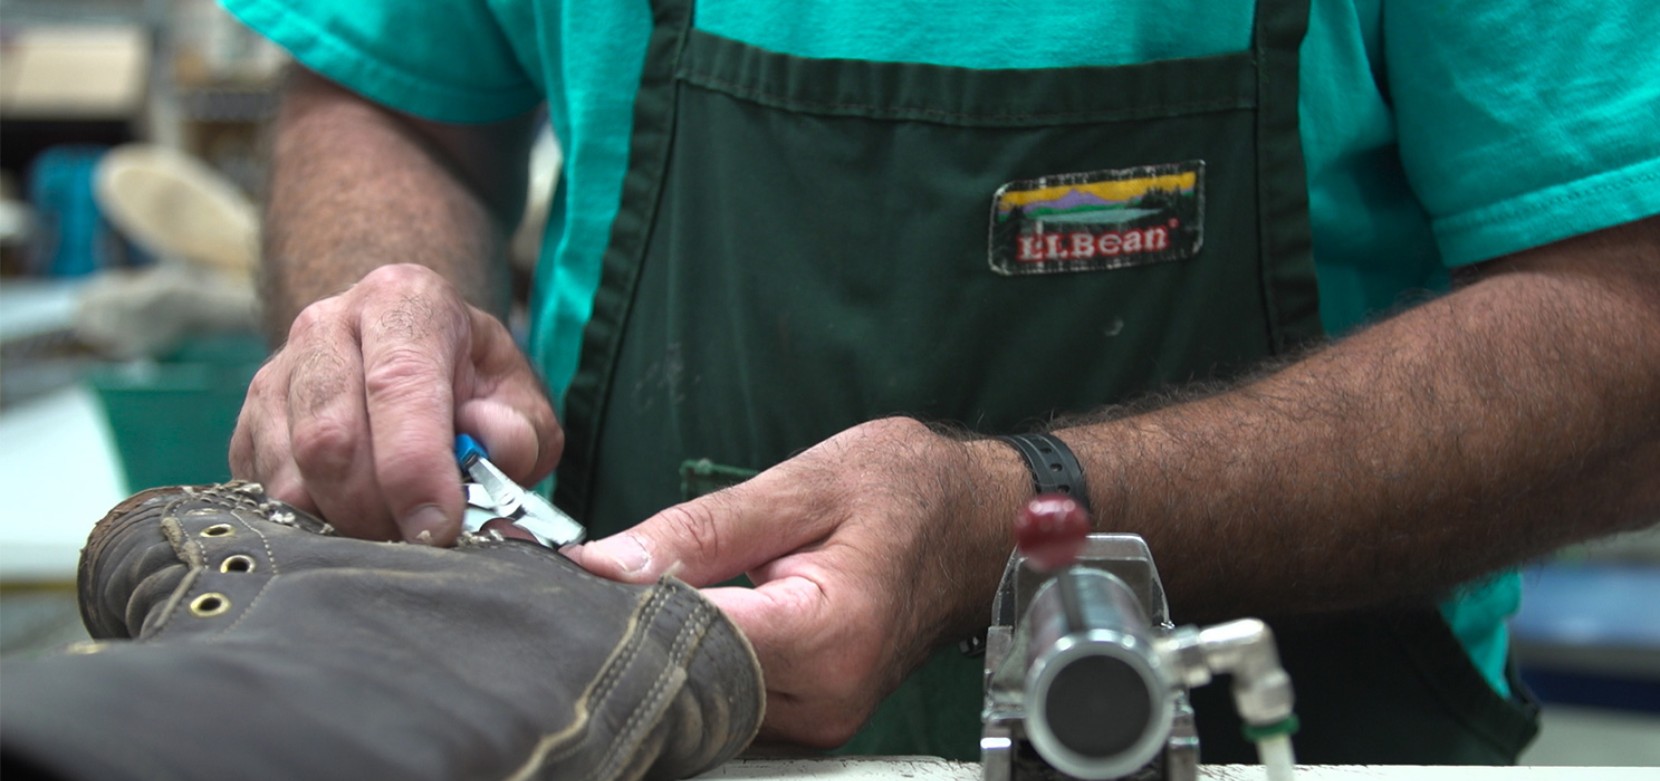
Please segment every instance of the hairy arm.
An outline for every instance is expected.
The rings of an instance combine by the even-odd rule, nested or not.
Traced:
[[[429,122],[375,105],[307,70],[296,68],[287,87],[272,153],[272,180],[266,216],[263,276],[266,323],[271,338],[280,344],[298,312],[313,301],[341,292],[374,269],[396,262],[427,266],[456,285],[471,303],[500,317],[506,315],[509,294],[505,246],[523,207],[532,119],[530,114],[490,125],[464,126]]]
[[[1134,415],[1113,415],[1058,430],[1084,463],[1100,529],[1142,532],[1166,574],[1173,607],[1186,619],[1265,611],[1290,612],[1349,608],[1438,595],[1459,582],[1580,540],[1660,520],[1660,220],[1650,219],[1492,261],[1466,274],[1458,289],[1230,391]]]

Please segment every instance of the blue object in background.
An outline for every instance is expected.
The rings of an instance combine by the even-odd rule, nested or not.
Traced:
[[[1522,679],[1544,701],[1660,714],[1660,568],[1650,564],[1557,562],[1525,570],[1522,606],[1510,623]]]
[[[35,252],[35,274],[52,277],[70,277],[83,276],[112,265],[116,238],[103,217],[94,197],[93,184],[97,164],[108,148],[100,146],[67,145],[52,147],[41,153],[31,165],[28,180],[28,197],[39,218],[40,235]]]

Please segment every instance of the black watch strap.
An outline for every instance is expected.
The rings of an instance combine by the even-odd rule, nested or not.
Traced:
[[[1069,447],[1059,438],[1046,433],[1001,436],[997,438],[1014,446],[1026,461],[1033,476],[1034,488],[1037,494],[1057,493],[1070,496],[1076,500],[1086,513],[1090,511],[1086,481],[1080,463]]]

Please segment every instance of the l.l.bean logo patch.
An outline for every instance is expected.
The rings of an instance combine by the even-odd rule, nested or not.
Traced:
[[[1193,256],[1203,244],[1204,164],[1202,160],[1130,168],[1054,175],[1006,183],[996,192],[991,215],[989,258],[992,271],[1008,276],[1106,270],[1177,260]]]

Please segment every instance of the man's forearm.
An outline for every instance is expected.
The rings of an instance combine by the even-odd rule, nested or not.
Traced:
[[[1574,541],[1660,519],[1660,254],[1653,220],[1496,261],[1477,281],[1236,389],[1141,414],[1060,429],[1085,466],[1100,529],[1143,533],[1165,573],[1173,608],[1186,620],[1250,612],[1340,609],[1437,595],[1464,580]]]
[[[315,300],[338,293],[378,266],[414,262],[434,269],[455,283],[474,305],[504,316],[509,294],[503,247],[522,206],[524,163],[513,151],[522,151],[529,125],[526,117],[492,126],[448,130],[371,105],[303,70],[295,74],[278,121],[266,218],[263,276],[268,335],[280,343],[298,311]],[[485,148],[472,135],[502,138],[501,146]]]

